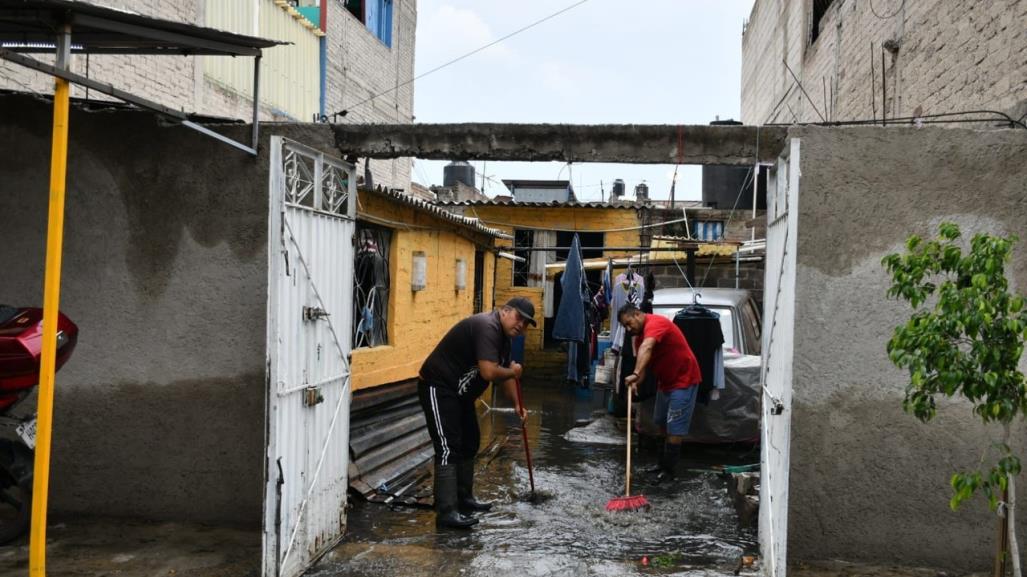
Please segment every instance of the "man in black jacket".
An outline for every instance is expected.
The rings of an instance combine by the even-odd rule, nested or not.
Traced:
[[[468,528],[479,522],[470,513],[490,510],[491,504],[479,502],[473,496],[474,459],[480,445],[480,434],[474,402],[491,383],[502,385],[507,395],[516,403],[516,384],[522,373],[521,364],[511,361],[511,338],[522,334],[528,323],[535,326],[533,303],[525,298],[517,296],[495,311],[477,314],[460,321],[448,331],[421,367],[418,394],[435,451],[435,494],[436,526],[441,527]],[[523,422],[527,414],[521,406],[517,408]]]

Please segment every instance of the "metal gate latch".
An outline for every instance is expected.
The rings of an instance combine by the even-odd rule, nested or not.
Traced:
[[[331,315],[322,308],[316,307],[303,306],[303,318],[307,321],[313,321],[326,319]]]
[[[305,406],[311,407],[321,403],[324,399],[319,387],[310,386],[304,389],[304,402]]]

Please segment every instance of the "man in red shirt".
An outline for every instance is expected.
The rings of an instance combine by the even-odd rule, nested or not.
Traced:
[[[699,383],[702,379],[698,362],[682,333],[671,321],[661,316],[644,313],[630,302],[618,310],[618,320],[634,338],[634,345],[637,350],[635,371],[624,380],[634,395],[638,383],[645,378],[647,371],[651,371],[657,382],[657,395],[654,418],[666,438],[655,481],[659,483],[674,476],[676,467],[680,457],[680,446],[684,436],[688,434],[692,414],[694,410]]]

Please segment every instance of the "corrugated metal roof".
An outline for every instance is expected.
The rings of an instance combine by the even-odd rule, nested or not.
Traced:
[[[407,194],[400,190],[377,187],[373,189],[361,189],[360,192],[368,192],[399,203],[412,207],[417,210],[495,238],[507,240],[513,240],[512,236],[500,230],[486,226],[477,219],[463,216],[446,210],[437,205]]]
[[[438,206],[512,206],[532,208],[596,208],[619,209],[636,209],[644,207],[643,203],[627,202],[620,202],[614,203],[593,201],[589,202],[518,202],[514,200],[503,200],[491,199],[486,200],[447,201],[433,203]]]

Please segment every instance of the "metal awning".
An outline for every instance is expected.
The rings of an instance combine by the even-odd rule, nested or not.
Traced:
[[[183,125],[238,148],[252,155],[257,155],[258,129],[260,61],[263,49],[288,43],[249,36],[93,5],[77,0],[0,0],[0,58],[100,92],[132,104],[176,119]],[[69,54],[190,56],[195,55],[254,57],[254,77],[252,115],[252,142],[247,146],[196,123],[191,115],[72,72],[67,67],[50,65],[25,55],[29,53],[55,54],[62,43],[69,43]]]
[[[277,41],[227,32],[169,20],[155,18],[90,4],[76,0],[0,0],[0,46],[16,52],[37,52],[52,53],[55,49],[55,37],[66,24],[71,26],[72,53],[258,56],[262,50],[283,43]]]

